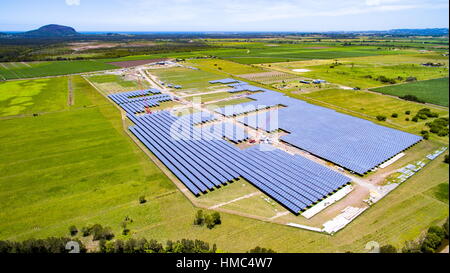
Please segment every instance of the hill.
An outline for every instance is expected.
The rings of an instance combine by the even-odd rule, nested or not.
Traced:
[[[46,25],[41,27],[38,29],[26,32],[19,34],[20,36],[33,37],[59,37],[76,36],[80,35],[79,33],[75,31],[75,29],[71,27],[53,24],[49,24],[51,25]]]

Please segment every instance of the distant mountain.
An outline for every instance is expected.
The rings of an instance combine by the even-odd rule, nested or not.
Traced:
[[[75,31],[75,29],[71,27],[53,24],[49,24],[51,25],[46,25],[41,27],[38,29],[18,34],[19,36],[34,37],[59,37],[76,36],[80,35],[79,33]]]

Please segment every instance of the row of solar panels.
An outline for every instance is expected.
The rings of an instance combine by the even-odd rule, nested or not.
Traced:
[[[235,143],[239,143],[244,141],[248,139],[250,137],[249,136],[242,127],[236,125],[230,122],[225,122],[221,123],[217,123],[212,125],[202,127],[202,130],[207,130],[212,133],[219,136],[224,137]]]
[[[265,112],[257,113],[252,113],[242,117],[237,118],[237,122],[238,121],[254,129],[261,129],[267,132],[271,132],[275,131],[279,129],[278,122],[278,109],[274,109],[276,110],[263,111]]]
[[[183,116],[183,118],[188,119],[190,120],[193,125],[196,125],[208,122],[213,121],[217,119],[214,115],[208,112],[203,111],[199,111],[189,115]]]
[[[215,80],[209,81],[210,84],[214,84],[218,83],[223,84],[238,83],[241,82],[241,81],[230,78],[226,78],[226,79]]]
[[[154,88],[149,88],[151,89],[138,90],[126,92],[124,92],[112,94],[109,96],[113,97],[117,96],[129,98],[135,97],[144,96],[155,94],[159,94],[162,92],[158,89]]]
[[[136,102],[149,100],[153,100],[164,99],[170,96],[166,94],[151,95],[147,95],[139,97],[130,98],[130,97],[124,95],[120,95],[120,93],[118,94],[109,95],[109,96],[112,100],[118,104],[122,104]]]
[[[146,97],[148,98],[144,101],[136,101],[127,103],[119,104],[128,114],[136,114],[144,112],[146,107],[154,107],[159,106],[159,103],[162,102],[170,101],[172,100],[171,96],[167,95],[156,95],[158,96],[154,96]]]
[[[256,149],[242,151],[226,141],[214,138],[213,134],[201,129],[194,128],[188,119],[178,119],[165,110],[157,113],[138,117],[130,116],[130,119],[137,125],[129,127],[131,131],[196,195],[221,186],[241,176],[295,213],[298,213],[349,182],[350,179],[325,167],[299,156],[292,156],[280,151],[263,152]],[[191,138],[187,138],[172,125],[180,122],[191,127]],[[204,140],[205,135],[209,140]]]
[[[223,107],[215,109],[214,111],[218,113],[227,117],[235,116],[239,115],[253,112],[263,110],[265,110],[276,106],[276,104],[272,104],[264,105],[252,101],[247,103],[234,105],[227,105]]]

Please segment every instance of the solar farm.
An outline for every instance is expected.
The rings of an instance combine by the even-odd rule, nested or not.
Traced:
[[[258,244],[282,252],[364,252],[367,241],[394,244],[398,249],[435,223],[440,224],[448,215],[448,165],[443,161],[448,152],[448,97],[443,94],[448,85],[447,59],[438,52],[419,53],[415,50],[370,50],[371,55],[336,56],[332,48],[305,48],[307,53],[330,54],[322,59],[300,58],[292,49],[303,51],[303,44],[280,44],[272,47],[272,41],[238,42],[223,40],[231,48],[193,52],[164,53],[156,64],[153,55],[132,56],[91,62],[106,64],[101,71],[84,67],[83,62],[71,61],[71,67],[80,66],[68,75],[63,71],[33,73],[42,65],[57,61],[7,64],[9,80],[0,82],[0,132],[2,139],[0,165],[0,184],[2,199],[0,220],[0,240],[19,240],[52,236],[67,236],[68,227],[75,225],[79,229],[98,223],[111,228],[118,239],[144,238],[164,241],[182,238],[198,239],[217,244],[221,251],[244,252]],[[210,229],[192,223],[199,209],[206,215],[219,212],[223,223]],[[444,63],[440,68],[420,65],[434,60]],[[417,96],[423,103],[401,99],[405,94]],[[126,60],[127,66],[111,68],[108,63]],[[395,84],[386,84],[377,79],[382,76],[397,80]],[[292,56],[271,56],[264,53],[274,51]],[[125,224],[130,234],[124,234],[124,219],[133,219]],[[351,47],[342,47],[342,53],[352,52]],[[405,81],[409,76],[416,77],[417,81]],[[250,49],[234,48],[235,43]]]
[[[208,81],[210,86],[221,85],[228,93],[245,92],[248,102],[217,107],[213,104],[206,107],[186,100],[175,90],[159,84],[159,88],[110,94],[108,97],[122,109],[132,124],[128,129],[196,198],[214,191],[219,191],[242,178],[294,215],[306,215],[305,218],[310,218],[328,206],[322,204],[336,202],[351,191],[354,177],[360,177],[376,170],[378,166],[394,161],[399,154],[421,141],[422,137],[376,124],[370,121],[339,113],[336,111],[289,97],[281,93],[231,78]],[[153,112],[151,107],[158,106],[159,101],[180,101],[187,108],[193,107],[194,111],[181,115],[169,108]],[[358,215],[363,210],[355,209]]]

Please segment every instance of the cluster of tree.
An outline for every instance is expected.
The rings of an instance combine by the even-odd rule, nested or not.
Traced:
[[[424,238],[420,240],[416,241],[408,241],[402,249],[402,253],[434,253],[441,245],[444,240],[449,238],[449,220],[448,217],[443,226],[433,226],[429,228]]]
[[[430,132],[438,135],[439,136],[447,136],[449,133],[449,119],[446,117],[442,118],[438,118],[434,120],[431,122],[426,123],[426,127],[427,125],[430,129]]]
[[[407,241],[400,252],[407,253],[434,253],[441,245],[444,239],[448,239],[448,227],[449,221],[448,217],[446,221],[442,227],[438,226],[433,226],[429,228],[424,238],[420,240],[416,241]],[[380,246],[379,253],[399,253],[396,247],[390,244]]]
[[[262,248],[258,246],[254,248],[249,250],[247,253],[275,253],[277,252],[269,248]]]
[[[418,122],[419,119],[424,120],[425,120],[428,118],[435,118],[439,117],[439,114],[435,112],[433,112],[428,108],[421,108],[412,119],[413,122]]]
[[[74,241],[78,243],[80,252],[85,254],[86,248],[81,241],[75,239],[69,238],[62,238],[51,237],[44,239],[29,239],[21,242],[5,241],[0,241],[0,253],[22,253],[27,254],[50,253],[67,253],[72,249],[66,249],[66,246],[69,241]]]
[[[417,97],[418,96],[412,95],[407,95],[409,94],[402,96],[400,96],[400,98],[405,100],[410,101],[421,103],[425,103],[426,102],[422,100]]]
[[[383,83],[387,83],[394,84],[397,82],[395,79],[391,78],[387,78],[386,76],[383,75],[379,76],[376,78],[374,79]]]
[[[104,253],[214,253],[218,250],[214,243],[211,249],[208,243],[200,240],[183,239],[175,242],[168,240],[165,246],[157,241],[152,239],[151,240],[141,239],[134,239],[132,238],[125,241],[117,239],[113,241],[108,241],[104,240],[100,241],[100,248],[99,252]]]
[[[103,227],[103,226],[99,224],[95,224],[93,225],[84,227],[81,229],[81,233],[83,237],[86,237],[92,235],[94,241],[101,240],[109,240],[113,239],[115,235],[113,233],[111,228],[109,227]],[[72,235],[72,228],[69,229],[71,233]]]
[[[198,225],[200,226],[205,225],[210,229],[219,224],[221,224],[221,218],[219,213],[218,212],[214,212],[211,214],[206,214],[202,211],[204,210],[198,210],[195,217],[194,221],[194,225]]]

